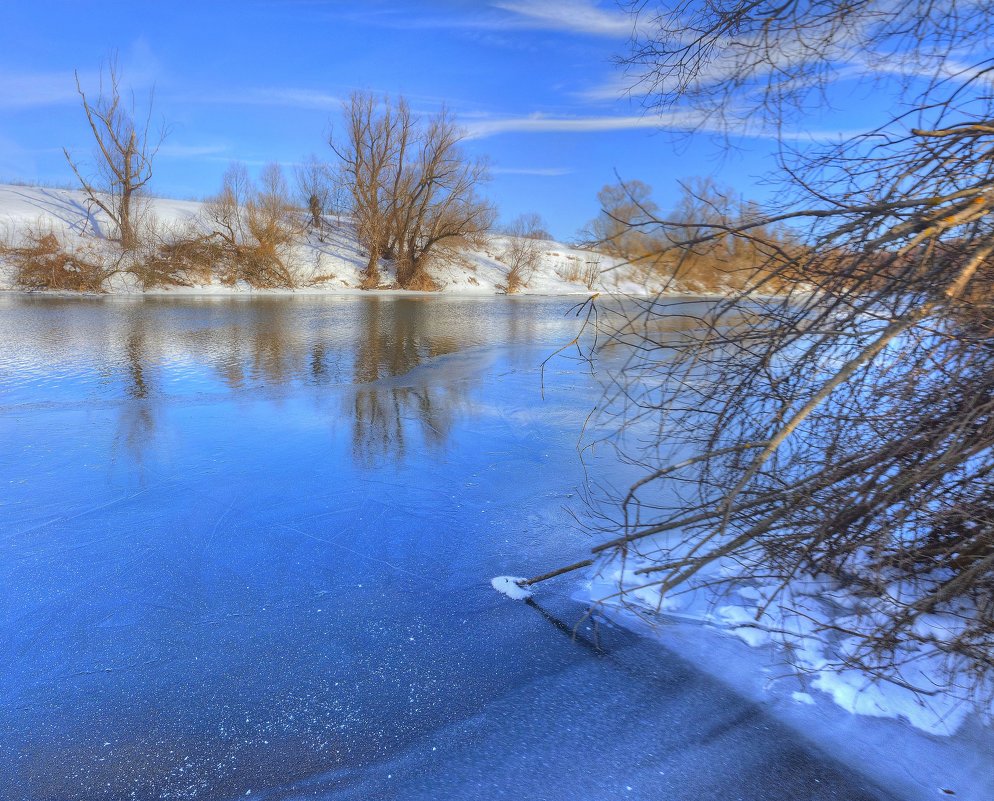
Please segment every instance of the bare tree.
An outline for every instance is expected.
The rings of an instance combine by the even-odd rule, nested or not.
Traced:
[[[652,197],[652,188],[640,180],[633,180],[603,186],[597,197],[601,210],[599,214],[590,224],[588,238],[608,253],[636,264],[643,262],[659,249],[643,224],[655,217],[659,210]]]
[[[798,577],[830,576],[845,599],[794,615],[823,640],[825,665],[862,668],[928,698],[940,689],[974,702],[994,695],[994,312],[990,285],[994,272],[994,107],[992,94],[994,13],[988,4],[803,0],[795,3],[693,0],[669,8],[639,3],[641,37],[625,62],[651,108],[680,108],[709,128],[783,130],[797,111],[855,64],[871,68],[896,109],[873,131],[832,146],[782,150],[784,188],[777,206],[685,219],[648,215],[628,227],[655,236],[668,257],[720,246],[731,259],[739,242],[759,253],[741,289],[711,306],[662,300],[600,309],[600,335],[628,357],[615,370],[599,411],[613,442],[643,473],[622,496],[604,496],[600,508],[607,536],[594,554],[630,568],[617,589],[622,601],[654,587],[661,605],[697,586],[719,592],[744,579],[763,590],[751,625],[791,635],[770,613],[790,608]],[[932,628],[936,614],[951,622],[942,633]],[[925,675],[923,662],[942,666]],[[793,236],[773,235],[786,224]]]
[[[420,127],[415,120],[408,128],[414,128],[409,147],[399,148],[391,206],[390,240],[397,264],[397,281],[402,287],[414,289],[434,289],[434,283],[426,272],[428,262],[439,244],[456,240],[471,239],[486,232],[492,226],[495,215],[494,207],[476,194],[477,187],[489,179],[487,164],[481,160],[468,158],[459,147],[464,135],[445,108]]]
[[[164,126],[157,131],[150,130],[154,91],[149,96],[147,114],[144,120],[136,124],[134,96],[129,103],[122,102],[119,73],[115,57],[101,73],[97,100],[91,101],[82,88],[77,71],[76,85],[89,126],[95,141],[96,178],[87,178],[67,149],[63,149],[66,159],[88,197],[89,202],[101,209],[114,224],[123,250],[132,251],[139,245],[137,200],[152,177],[153,160],[166,134]]]
[[[379,284],[379,261],[388,237],[390,187],[396,182],[398,151],[406,145],[405,139],[409,132],[409,110],[402,100],[395,110],[385,99],[382,108],[373,94],[357,92],[344,104],[345,130],[341,141],[332,138],[328,141],[340,161],[343,175],[351,191],[351,210],[360,242],[367,248],[368,256],[362,286],[367,289],[374,288]]]
[[[538,214],[530,213],[519,216],[503,230],[505,238],[497,257],[508,266],[508,274],[503,284],[498,285],[497,289],[507,294],[513,294],[527,285],[539,263],[542,252],[541,241],[551,238],[545,229],[544,222]]]
[[[493,207],[476,195],[476,188],[489,177],[484,162],[467,158],[460,148],[463,135],[446,109],[425,122],[413,115],[403,97],[394,102],[385,98],[380,104],[370,94],[356,93],[345,105],[346,131],[343,143],[331,141],[352,190],[352,209],[360,240],[370,253],[362,286],[368,288],[377,286],[379,258],[391,258],[397,265],[397,282],[404,288],[429,289],[435,287],[425,269],[438,244],[471,237],[488,230],[494,219]]]
[[[521,236],[529,239],[550,241],[555,239],[549,231],[546,222],[541,215],[536,212],[528,212],[520,215],[512,222],[508,229],[508,232],[514,230]]]
[[[310,217],[309,225],[323,240],[324,219],[333,197],[335,180],[329,165],[312,154],[306,161],[295,168],[295,175],[297,192]]]

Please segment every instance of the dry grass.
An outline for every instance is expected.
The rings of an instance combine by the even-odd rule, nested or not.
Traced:
[[[600,255],[594,254],[586,261],[577,256],[566,256],[564,260],[555,271],[562,280],[572,283],[580,283],[589,290],[593,290],[600,276]]]
[[[102,292],[104,281],[113,271],[108,269],[98,260],[81,249],[67,247],[61,238],[51,229],[30,228],[16,244],[0,243],[0,255],[15,268],[17,285],[28,290],[54,290],[88,292]]]
[[[221,250],[210,237],[196,237],[176,239],[162,243],[144,259],[134,265],[131,271],[138,277],[144,288],[176,286],[192,286],[210,283],[216,266],[221,259]]]
[[[436,281],[424,270],[419,270],[412,274],[403,285],[403,288],[409,290],[431,292],[439,291],[440,287]]]
[[[320,286],[328,283],[337,279],[338,277],[336,273],[321,273],[312,276],[306,280],[305,285],[309,287]]]
[[[293,288],[297,286],[297,279],[286,255],[275,245],[269,242],[247,244],[236,244],[224,243],[224,259],[219,264],[219,278],[223,283],[231,285],[242,281],[254,288]]]
[[[567,256],[560,264],[555,271],[558,277],[567,282],[574,283],[579,283],[582,269],[582,262],[578,257],[572,256]]]

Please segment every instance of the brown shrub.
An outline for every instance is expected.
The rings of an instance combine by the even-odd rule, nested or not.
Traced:
[[[136,263],[132,270],[142,283],[143,288],[174,286],[192,286],[210,283],[216,266],[222,258],[222,249],[214,238],[209,235],[192,238],[182,238],[162,243],[144,259]]]
[[[601,274],[600,259],[599,255],[594,254],[593,256],[589,257],[581,271],[580,278],[584,285],[589,290],[593,290]]]
[[[112,271],[108,270],[99,262],[91,258],[86,258],[78,249],[69,249],[54,231],[29,229],[18,245],[0,244],[0,254],[15,267],[17,284],[24,289],[93,292],[102,292],[104,281]]]
[[[600,275],[600,254],[593,253],[588,255],[586,261],[579,256],[572,255],[566,256],[564,260],[555,271],[562,280],[572,283],[580,283],[589,290],[593,290]]]
[[[527,286],[539,262],[541,255],[540,239],[547,238],[547,233],[542,226],[540,216],[532,214],[519,216],[506,230],[507,240],[503,249],[498,255],[499,260],[508,265],[509,269],[505,282],[497,285],[497,290],[508,294],[512,294]]]
[[[208,262],[214,272],[223,283],[230,284],[243,281],[255,288],[293,288],[298,284],[290,256],[293,242],[302,231],[281,171],[277,165],[270,165],[262,172],[260,189],[253,186],[243,166],[235,165],[225,175],[221,192],[206,204],[205,213],[212,232],[206,237],[200,237],[198,256]]]
[[[436,292],[441,288],[438,284],[426,271],[422,269],[409,277],[404,287],[406,289],[416,291]]]

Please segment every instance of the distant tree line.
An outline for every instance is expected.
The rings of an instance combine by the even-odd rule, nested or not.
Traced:
[[[800,273],[791,274],[767,267],[778,254],[795,253],[802,247],[800,237],[785,227],[763,222],[760,205],[742,197],[732,189],[719,186],[713,179],[696,178],[679,184],[680,194],[678,202],[669,214],[664,215],[652,195],[652,187],[639,180],[627,180],[604,186],[598,194],[601,211],[588,227],[584,235],[589,244],[627,262],[647,281],[653,281],[662,288],[678,288],[694,290],[740,289],[757,279],[757,271],[767,276],[770,290],[781,290],[804,278]]]
[[[312,156],[294,168],[293,187],[279,164],[269,164],[254,182],[243,164],[233,163],[194,224],[166,231],[150,213],[147,194],[156,155],[168,129],[152,125],[152,94],[142,115],[123,93],[118,65],[113,58],[102,74],[95,98],[75,82],[94,143],[94,158],[90,171],[66,148],[63,152],[91,207],[100,210],[113,230],[101,232],[96,217],[90,217],[99,239],[117,239],[120,249],[70,245],[45,225],[23,232],[16,242],[0,243],[0,253],[17,268],[20,284],[27,287],[100,291],[111,274],[124,271],[136,275],[142,287],[244,282],[254,287],[295,287],[300,281],[293,246],[309,235],[324,243],[331,230],[328,217],[346,218],[362,251],[361,288],[394,287],[419,290],[438,289],[428,267],[439,254],[466,246],[484,247],[497,217],[495,206],[478,193],[491,178],[485,159],[470,156],[463,147],[464,135],[448,108],[429,115],[415,113],[405,99],[355,92],[343,104],[343,124],[329,137],[330,159]],[[740,286],[747,275],[766,260],[769,241],[791,247],[786,232],[764,231],[742,235],[743,221],[755,214],[755,207],[707,180],[686,184],[674,217],[683,221],[679,227],[662,223],[648,185],[635,180],[607,186],[597,195],[602,210],[585,233],[584,246],[622,259],[631,275],[657,288],[712,289]],[[504,228],[494,254],[509,270],[498,290],[511,294],[527,286],[542,256],[541,239],[551,239],[540,216],[524,215]],[[559,276],[593,289],[600,277],[599,256],[584,265],[565,265]],[[725,224],[728,237],[694,237],[694,231]],[[383,283],[384,261],[393,265],[394,281]]]

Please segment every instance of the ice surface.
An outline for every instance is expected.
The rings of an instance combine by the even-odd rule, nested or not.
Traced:
[[[591,588],[592,600],[606,599],[607,605],[632,605],[652,614],[715,626],[756,648],[764,647],[780,652],[784,669],[811,677],[811,686],[852,714],[901,719],[929,734],[952,736],[972,714],[989,724],[994,718],[991,696],[994,689],[981,685],[975,689],[969,681],[967,663],[928,652],[928,637],[938,640],[953,638],[963,625],[963,618],[947,614],[925,615],[918,623],[916,632],[925,642],[899,643],[895,656],[899,673],[894,681],[849,668],[848,652],[855,652],[861,642],[855,637],[825,635],[836,630],[855,632],[866,626],[868,617],[852,613],[862,600],[830,577],[797,575],[785,592],[777,597],[777,585],[754,586],[740,564],[729,559],[714,561],[698,580],[660,596],[659,583],[645,584],[637,570],[650,563],[652,550],[661,546],[661,537],[646,546],[646,556],[627,556],[623,568],[609,561],[598,566]],[[718,574],[730,583],[717,599],[710,587]],[[946,680],[953,670],[962,670],[961,682]],[[623,598],[618,593],[619,585],[627,588]],[[892,587],[895,597],[903,588]],[[994,729],[989,737],[994,746]]]
[[[624,798],[887,799],[889,794],[851,768],[838,765],[767,715],[765,710],[651,641],[584,617],[585,609],[570,601],[568,577],[544,587],[536,605],[506,603],[485,582],[512,567],[533,575],[590,546],[565,509],[583,481],[575,435],[598,391],[587,370],[560,358],[546,368],[544,400],[537,365],[576,333],[568,301],[344,298],[147,300],[0,297],[0,643],[0,788],[4,801],[191,798],[371,799],[612,799]]]

